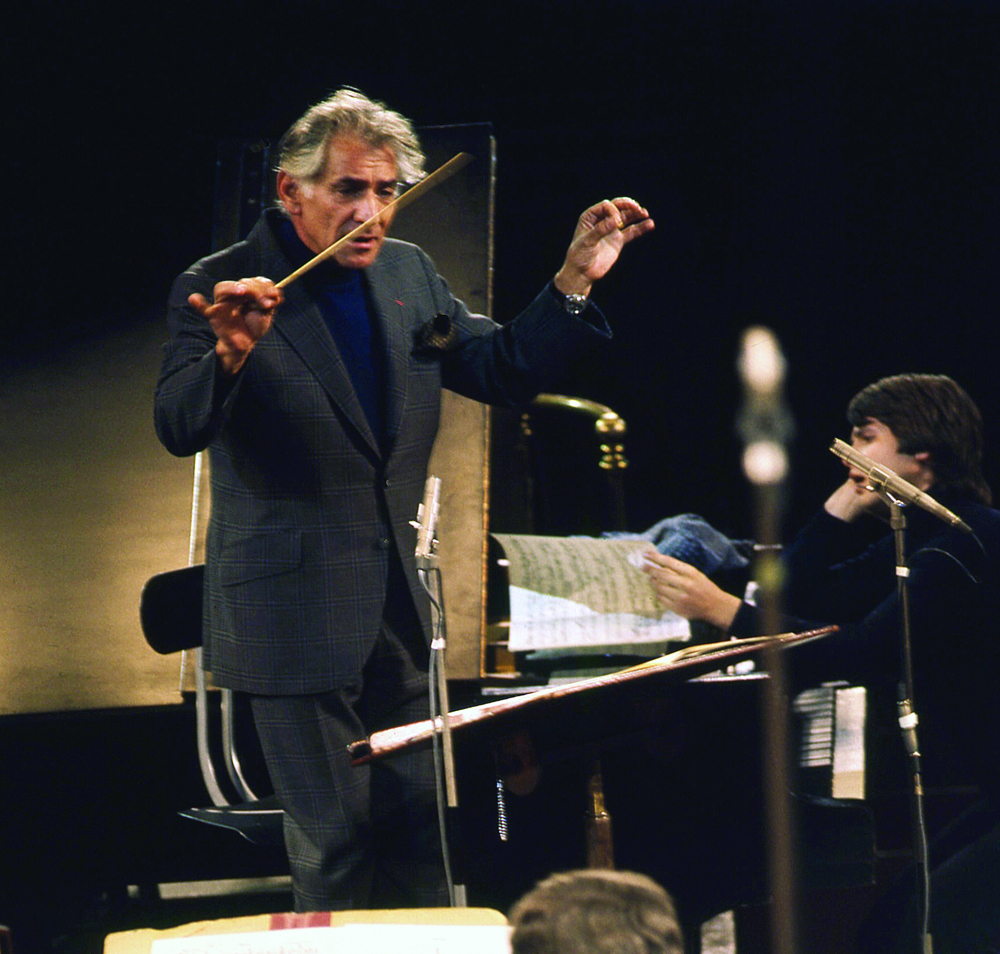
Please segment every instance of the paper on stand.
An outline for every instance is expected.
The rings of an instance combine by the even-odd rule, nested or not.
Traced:
[[[689,622],[659,606],[646,575],[641,569],[641,554],[654,549],[648,541],[634,540],[494,534],[508,561],[510,589],[510,626],[508,645],[512,651],[657,643],[690,639]]]

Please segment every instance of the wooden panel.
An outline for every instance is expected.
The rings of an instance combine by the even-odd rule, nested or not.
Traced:
[[[443,392],[441,427],[431,460],[430,473],[441,478],[440,555],[447,633],[447,670],[450,678],[479,678],[485,602],[489,463],[489,408],[450,392]],[[401,214],[392,231],[396,236],[419,244],[434,260],[439,272],[446,277],[454,293],[475,312],[491,314],[493,182],[493,144],[488,125],[447,127],[420,131],[427,154],[430,171],[461,150],[471,152],[476,159],[455,177]]]

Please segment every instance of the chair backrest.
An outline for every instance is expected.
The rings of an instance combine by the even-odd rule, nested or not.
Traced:
[[[162,655],[200,647],[202,643],[202,591],[204,576],[204,563],[190,566],[154,575],[146,583],[140,596],[140,620],[143,634],[152,649]]]
[[[215,744],[210,737],[215,719],[211,716],[206,674],[202,664],[202,590],[204,578],[204,563],[185,567],[157,574],[147,581],[140,598],[140,620],[144,636],[152,649],[161,654],[170,654],[184,650],[193,651],[195,666],[197,742],[200,765],[204,782],[214,805],[224,807],[233,804],[233,799],[224,792],[219,780],[228,776],[238,802],[250,802],[258,799],[244,773],[236,743],[236,698],[230,689],[219,690],[220,740]],[[219,770],[219,762],[225,771],[225,777]]]

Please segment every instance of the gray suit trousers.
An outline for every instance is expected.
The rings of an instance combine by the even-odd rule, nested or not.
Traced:
[[[448,897],[440,844],[432,753],[429,749],[401,754],[363,767],[350,766],[346,746],[373,731],[428,718],[427,648],[414,616],[414,628],[402,633],[385,621],[362,674],[363,683],[316,695],[249,697],[274,789],[285,807],[285,838],[297,911],[369,908],[448,906]]]

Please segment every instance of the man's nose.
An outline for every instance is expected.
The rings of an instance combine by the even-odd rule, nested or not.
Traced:
[[[380,207],[373,191],[368,191],[358,198],[354,208],[354,218],[360,223],[365,222],[377,215],[380,211]]]

